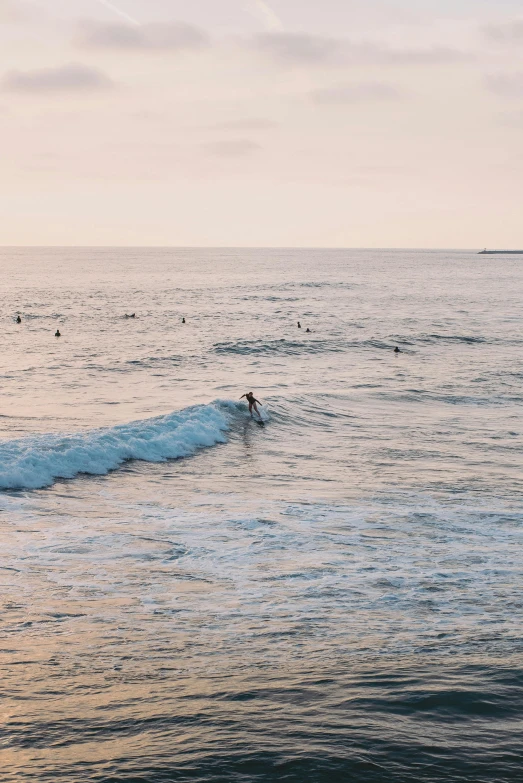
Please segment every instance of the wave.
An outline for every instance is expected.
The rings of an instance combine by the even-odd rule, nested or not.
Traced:
[[[146,369],[153,368],[163,364],[170,366],[180,366],[184,361],[184,357],[179,355],[173,355],[171,356],[159,356],[145,357],[141,359],[134,359],[125,361],[126,368],[130,367],[140,367]]]
[[[313,339],[304,341],[288,340],[282,338],[264,341],[260,340],[243,340],[237,341],[216,343],[214,346],[214,351],[220,354],[265,355],[281,354],[282,355],[295,355],[305,353],[314,353],[341,352],[345,350],[346,346],[338,342],[320,339]]]
[[[269,340],[244,340],[216,343],[213,347],[214,352],[220,354],[261,355],[295,355],[311,353],[341,353],[354,349],[376,349],[390,351],[399,343],[395,341],[388,341],[377,339],[353,340],[338,337],[320,338],[311,333],[302,340],[289,340],[284,338]]]
[[[518,346],[523,343],[521,338],[512,336],[498,337],[491,335],[470,335],[450,334],[430,333],[432,334],[411,335],[407,337],[397,335],[395,339],[405,344],[436,345],[440,343],[454,344],[481,345],[485,344],[492,345]]]
[[[435,343],[440,342],[474,344],[480,344],[490,342],[495,342],[495,341],[484,336],[478,335],[460,335],[431,333],[433,334],[429,334],[421,335],[416,341],[423,343]]]
[[[397,345],[407,352],[411,349],[439,344],[477,346],[487,345],[523,345],[523,340],[512,338],[500,338],[468,335],[420,334],[403,335],[397,334],[361,339],[334,334],[323,336],[313,331],[309,334],[300,335],[301,339],[291,339],[281,338],[253,340],[240,340],[215,343],[212,350],[218,354],[256,355],[261,356],[279,355],[286,356],[310,354],[345,353],[353,350],[362,351],[391,351]]]
[[[234,402],[216,401],[207,405],[193,406],[178,412],[147,420],[74,434],[47,434],[0,443],[0,490],[39,489],[52,485],[57,479],[70,479],[80,474],[103,475],[131,460],[158,462],[190,456],[200,449],[228,441],[225,432],[229,429],[230,418],[227,414],[239,408]]]

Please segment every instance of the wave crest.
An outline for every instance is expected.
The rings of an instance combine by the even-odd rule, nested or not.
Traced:
[[[227,441],[225,433],[230,427],[226,411],[235,407],[233,403],[218,401],[208,405],[193,406],[178,412],[147,420],[69,435],[61,434],[48,434],[0,443],[0,489],[38,489],[52,485],[58,479],[70,479],[80,474],[103,475],[130,460],[141,460],[151,462],[160,462],[192,455],[199,449]]]
[[[306,353],[343,352],[344,346],[333,341],[321,339],[302,341],[304,342],[281,339],[277,339],[264,341],[256,340],[245,340],[216,343],[214,346],[214,351],[219,354],[260,355],[271,355],[275,354],[286,355],[296,355]]]

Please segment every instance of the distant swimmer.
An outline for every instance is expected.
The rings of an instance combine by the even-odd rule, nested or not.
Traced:
[[[307,328],[306,331],[306,333],[311,333],[311,332],[310,328]]]
[[[301,324],[298,320],[297,325],[298,328],[302,328],[301,325]]]
[[[61,337],[61,334],[58,328],[55,334],[55,337]]]
[[[132,314],[125,314],[125,318],[135,318],[136,316],[136,314],[134,313]]]
[[[23,321],[22,320],[20,316],[18,314],[17,320],[16,318],[16,323],[19,324]]]
[[[261,405],[261,402],[256,399],[255,398],[252,392],[250,392],[243,395],[240,399],[246,398],[249,406],[249,412],[252,418],[252,414],[253,408],[257,415],[261,420],[261,415],[257,407],[257,403]]]
[[[394,352],[394,353],[398,354],[396,353],[401,353],[402,351],[397,347],[395,347]]]
[[[186,322],[186,320],[184,316],[182,319],[182,324],[185,324]]]

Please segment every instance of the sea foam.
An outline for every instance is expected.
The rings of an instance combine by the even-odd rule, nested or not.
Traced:
[[[112,427],[69,434],[46,434],[0,443],[0,489],[36,489],[50,486],[58,479],[70,479],[80,474],[103,475],[130,460],[141,460],[151,462],[159,462],[192,455],[199,449],[226,442],[226,432],[230,426],[227,411],[235,408],[235,404],[222,401],[210,404],[190,407],[181,411],[147,420]]]

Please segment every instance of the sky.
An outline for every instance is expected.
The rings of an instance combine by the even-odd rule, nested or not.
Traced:
[[[0,0],[0,135],[3,151],[0,161],[0,245],[247,246],[523,248],[523,0],[219,0],[4,0]]]

